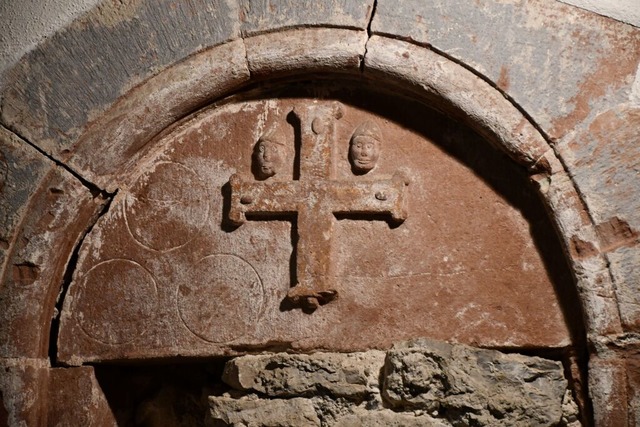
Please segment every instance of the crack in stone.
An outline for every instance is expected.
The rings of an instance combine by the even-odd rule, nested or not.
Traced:
[[[244,52],[245,61],[245,65],[247,69],[249,75],[248,80],[248,82],[251,82],[254,76],[251,68],[248,55],[248,51],[246,41],[246,37],[243,35],[241,35],[240,38]]]
[[[100,219],[108,213],[118,191],[117,189],[113,194],[105,193],[109,197],[104,197],[102,193],[96,197],[102,197],[106,202],[100,211],[93,218],[72,250],[71,255],[65,269],[61,286],[57,297],[49,333],[49,341],[48,354],[51,366],[54,367],[60,366],[57,362],[58,347],[57,347],[60,325],[60,319],[65,299],[73,278],[79,258],[80,251],[86,238],[91,232]]]
[[[365,63],[365,59],[368,52],[368,44],[371,38],[372,34],[372,23],[376,13],[378,2],[378,0],[373,0],[371,12],[366,29],[367,35],[367,40],[364,46],[364,52],[360,64],[360,70],[361,74],[364,73]]]
[[[79,181],[84,186],[88,189],[94,198],[100,196],[106,199],[113,197],[116,193],[110,193],[100,187],[87,179],[75,170],[65,163],[44,150],[13,128],[0,124],[3,128],[17,136],[21,140],[42,155],[51,161],[57,166],[63,169]]]

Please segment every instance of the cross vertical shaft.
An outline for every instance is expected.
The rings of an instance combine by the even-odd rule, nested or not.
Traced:
[[[231,205],[229,213],[230,220],[239,225],[246,221],[246,214],[271,218],[281,216],[296,216],[297,235],[298,239],[295,251],[296,263],[296,282],[286,295],[294,304],[313,309],[330,301],[337,296],[334,267],[332,260],[332,240],[336,213],[365,215],[370,214],[387,214],[398,224],[407,218],[406,197],[407,179],[401,174],[397,173],[391,178],[373,180],[336,180],[334,153],[336,120],[341,117],[341,111],[335,103],[327,104],[314,104],[305,109],[293,110],[300,126],[301,139],[299,152],[300,168],[298,180],[282,181],[270,178],[264,181],[248,180],[236,174],[230,177],[231,193]]]

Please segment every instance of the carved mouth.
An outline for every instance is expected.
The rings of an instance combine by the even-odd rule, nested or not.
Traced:
[[[356,165],[361,166],[369,166],[374,162],[370,159],[356,159],[355,161]]]

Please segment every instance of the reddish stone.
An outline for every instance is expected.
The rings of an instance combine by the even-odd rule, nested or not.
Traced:
[[[60,168],[54,168],[42,180],[27,204],[30,214],[25,216],[7,253],[6,267],[1,279],[0,298],[2,305],[0,312],[0,357],[13,358],[25,357],[42,358],[48,355],[51,326],[56,300],[62,288],[64,277],[73,249],[106,201],[100,196],[96,197],[78,180]]]
[[[87,426],[104,427],[117,425],[115,417],[104,394],[96,380],[93,367],[86,366],[77,368],[55,368],[50,370],[49,375],[47,425],[52,426]]]
[[[634,424],[628,424],[628,416],[627,367],[624,360],[620,359],[602,359],[593,355],[589,361],[589,393],[592,400],[594,415],[594,421],[596,426],[610,427],[617,427],[630,425]]]
[[[626,369],[630,386],[629,389],[629,411],[630,425],[640,425],[640,351],[637,351],[627,359]]]
[[[414,102],[382,95],[370,95],[354,87],[322,90],[339,95],[340,113],[327,123],[293,116],[336,101],[317,101],[301,88],[277,94],[280,99],[235,101],[203,112],[155,141],[155,154],[122,179],[120,193],[84,243],[73,282],[63,308],[59,357],[70,365],[86,361],[186,355],[217,355],[249,349],[288,348],[298,350],[324,349],[346,351],[388,346],[398,340],[424,336],[486,346],[517,347],[564,347],[571,344],[575,323],[566,322],[561,306],[572,307],[576,300],[567,293],[568,275],[541,206],[523,174],[475,134]],[[315,168],[322,162],[312,156],[332,156],[334,172],[318,170],[321,175],[370,192],[372,204],[396,197],[393,189],[365,190],[374,182],[385,182],[401,170],[408,176],[406,220],[399,226],[390,210],[374,212],[359,206],[336,209],[329,228],[317,235],[332,242],[318,253],[304,242],[314,230],[312,216],[307,229],[294,221],[296,207],[274,209],[273,195],[239,194],[229,178],[238,173],[247,182],[280,183],[285,194],[289,183],[303,180],[307,155]],[[302,277],[322,274],[295,262],[301,256],[328,257],[330,281],[338,296],[309,315],[286,302],[287,293]],[[374,168],[364,173],[350,164],[349,145],[356,130],[368,120],[380,128],[380,153]],[[280,169],[272,176],[256,174],[256,143],[264,136],[277,140]],[[235,226],[230,203],[248,206],[260,199],[263,205],[246,224]],[[321,134],[328,124],[335,128],[326,152],[303,141],[307,134]],[[312,205],[320,193],[288,195],[291,206]]]
[[[0,426],[17,426],[21,425],[32,426],[41,426],[46,425],[45,411],[49,361],[42,359],[0,359]]]

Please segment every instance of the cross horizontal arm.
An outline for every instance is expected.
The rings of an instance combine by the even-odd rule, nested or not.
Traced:
[[[406,197],[408,181],[402,174],[396,173],[392,178],[372,181],[332,181],[330,200],[332,213],[367,214],[389,214],[395,222],[403,222],[407,217]]]
[[[298,206],[300,201],[303,197],[300,190],[300,183],[297,181],[289,181],[285,182],[273,181],[266,182],[262,181],[247,181],[235,173],[230,179],[231,193],[231,203],[229,217],[232,222],[238,225],[243,224],[246,220],[246,213],[260,215],[295,214],[298,210]]]

